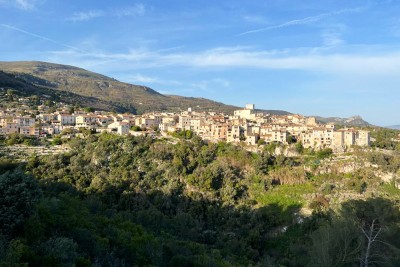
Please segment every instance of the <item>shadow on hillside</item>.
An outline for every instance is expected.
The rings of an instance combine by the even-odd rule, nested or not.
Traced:
[[[65,236],[77,242],[80,251],[93,263],[97,261],[105,265],[106,262],[123,262],[129,265],[141,263],[151,264],[159,266],[217,266],[219,262],[227,261],[246,265],[250,262],[259,262],[268,258],[268,242],[282,233],[284,228],[295,223],[293,215],[300,207],[294,205],[285,209],[275,204],[255,209],[250,209],[243,206],[236,208],[232,206],[223,206],[220,202],[207,200],[199,194],[190,198],[183,195],[179,191],[169,194],[165,194],[160,191],[142,192],[132,192],[116,187],[105,188],[102,192],[86,194],[65,183],[47,181],[41,185],[46,196],[47,203],[42,203],[42,209],[51,211],[53,221],[50,226],[46,224],[46,236]],[[137,231],[144,231],[155,237],[155,241],[143,244],[136,247],[122,239],[138,235]],[[107,241],[105,245],[99,245],[99,237]],[[140,225],[143,230],[136,229],[133,225]],[[140,237],[136,242],[141,243]],[[111,264],[112,267],[120,264]]]

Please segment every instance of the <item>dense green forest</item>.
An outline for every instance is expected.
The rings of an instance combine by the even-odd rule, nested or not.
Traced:
[[[108,134],[90,135],[85,139],[73,138],[67,143],[71,148],[68,153],[44,156],[32,156],[27,162],[21,163],[3,154],[0,160],[0,266],[400,266],[400,216],[399,207],[400,195],[394,183],[385,184],[370,172],[364,170],[351,174],[318,174],[313,172],[319,163],[334,156],[328,150],[317,153],[308,153],[297,147],[303,155],[288,157],[273,154],[274,147],[267,146],[263,153],[256,154],[227,143],[205,143],[197,136],[188,136],[176,142],[140,137],[124,137]],[[359,152],[359,157],[386,170],[396,172],[400,167],[399,154],[388,155],[376,152]],[[359,198],[346,200],[336,207],[328,200],[341,189],[349,190]],[[305,165],[311,166],[311,171],[306,170]],[[311,211],[304,216],[304,209]]]

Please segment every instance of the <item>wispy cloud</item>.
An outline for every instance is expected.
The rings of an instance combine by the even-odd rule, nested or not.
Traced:
[[[72,21],[76,22],[89,21],[89,20],[101,17],[118,17],[118,18],[130,16],[134,17],[135,16],[141,16],[145,15],[146,11],[146,6],[140,3],[137,3],[137,4],[118,9],[108,10],[96,10],[82,11],[74,13],[71,17],[70,17],[66,19]]]
[[[119,17],[128,16],[141,16],[145,14],[146,13],[146,9],[145,5],[141,4],[142,3],[138,3],[132,6],[126,7],[122,9],[120,9],[114,12],[114,15]]]
[[[212,79],[199,81],[192,83],[189,85],[192,90],[192,91],[197,90],[199,90],[211,93],[215,93],[217,89],[218,90],[222,88],[221,87],[225,88],[229,88],[231,84],[228,80],[220,78],[216,78]]]
[[[202,51],[195,53],[163,53],[142,49],[136,50],[132,50],[127,53],[82,53],[78,51],[69,51],[53,52],[50,54],[52,61],[68,62],[69,64],[82,66],[92,64],[95,62],[107,62],[106,66],[114,71],[141,70],[148,68],[161,68],[170,66],[181,67],[187,67],[211,70],[211,68],[224,69],[245,68],[281,70],[294,70],[321,73],[333,74],[384,77],[398,75],[398,69],[400,69],[400,50],[392,48],[385,52],[383,48],[380,53],[371,54],[370,48],[353,47],[354,52],[350,52],[339,54],[332,54],[316,53],[314,48],[307,48],[277,51],[266,51],[253,49],[232,47],[233,48],[218,48]],[[144,77],[136,76],[137,79],[141,78],[144,82]],[[198,87],[204,86],[199,82]],[[219,85],[224,85],[221,81]]]
[[[267,23],[267,19],[264,17],[256,15],[244,15],[243,18],[246,22],[257,24],[265,24]]]
[[[75,13],[67,20],[75,21],[73,22],[83,21],[87,21],[96,18],[100,17],[105,16],[105,13],[103,11],[99,10],[90,10],[92,11],[80,12]]]
[[[324,48],[331,48],[339,46],[343,46],[346,42],[345,41],[342,37],[343,33],[346,32],[347,28],[345,25],[341,24],[334,24],[336,25],[331,25],[330,27],[323,30],[321,35],[323,43]]]
[[[248,31],[239,34],[235,36],[241,36],[257,33],[270,30],[283,28],[292,26],[296,25],[300,25],[311,24],[319,21],[326,18],[330,17],[347,13],[353,13],[360,12],[366,9],[367,7],[363,6],[365,7],[361,7],[349,9],[343,9],[331,12],[326,13],[322,13],[318,15],[306,17],[307,18],[298,19],[289,21],[279,24],[261,28]]]
[[[171,80],[164,80],[156,77],[146,76],[139,73],[135,74],[136,75],[126,77],[126,81],[134,83],[152,84],[171,85],[180,85],[181,83],[177,81]]]
[[[15,1],[18,6],[22,9],[27,10],[33,9],[35,5],[35,1],[25,0],[17,0]]]
[[[339,33],[335,31],[324,31],[322,34],[323,41],[323,45],[326,47],[335,47],[341,45],[343,45],[345,42],[341,37],[340,33]]]
[[[87,52],[79,48],[62,43],[47,37],[40,35],[24,30],[20,28],[15,27],[11,25],[5,24],[0,24],[0,26],[8,29],[22,33],[26,35],[32,36],[32,37],[46,41],[56,44],[60,46],[67,47],[65,48],[71,49],[80,53],[87,53]]]
[[[18,8],[24,10],[30,10],[34,9],[38,3],[42,1],[36,0],[0,0],[0,5],[3,4],[9,6],[17,7]]]

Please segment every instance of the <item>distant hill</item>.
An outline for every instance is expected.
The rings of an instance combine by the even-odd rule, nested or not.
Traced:
[[[286,111],[280,110],[270,110],[256,109],[256,112],[268,114],[281,115],[289,115],[293,113],[291,113]]]
[[[19,92],[19,95],[27,96],[36,95],[47,96],[51,99],[58,102],[63,102],[73,104],[84,107],[92,107],[99,110],[108,110],[113,111],[124,112],[132,109],[129,107],[124,107],[120,105],[113,104],[112,102],[100,100],[92,97],[87,97],[72,93],[63,91],[59,91],[47,88],[47,87],[38,85],[34,85],[25,81],[25,80],[17,77],[13,74],[6,73],[0,70],[0,88],[11,88]]]
[[[386,126],[385,128],[393,129],[398,130],[400,130],[400,125],[393,125],[391,126]]]
[[[80,68],[72,66],[36,61],[22,61],[18,62],[0,62],[0,87],[8,86],[28,94],[44,94],[52,97],[59,101],[76,104],[102,110],[122,112],[128,111],[136,114],[140,114],[153,111],[166,111],[177,112],[185,110],[190,107],[198,111],[213,111],[231,114],[240,107],[229,105],[203,98],[187,97],[172,95],[164,95],[148,87],[124,83],[112,78]],[[337,124],[348,126],[366,126],[371,125],[358,116],[346,119],[340,118],[331,118],[315,117],[321,122],[333,122]],[[287,115],[292,113],[281,110],[258,110],[256,111],[277,115]]]
[[[103,103],[104,109],[110,107],[116,110],[130,111],[134,113],[141,113],[153,111],[176,111],[185,110],[190,107],[196,110],[203,111],[213,111],[230,113],[239,108],[203,98],[186,97],[167,95],[163,95],[148,87],[130,84],[121,82],[109,77],[72,66],[41,62],[28,61],[26,62],[0,62],[0,70],[12,74],[19,84],[24,81],[26,89],[30,85],[41,89],[72,93],[75,97],[79,96],[84,98],[87,103],[94,107],[99,106],[88,100],[98,100]]]
[[[333,123],[337,125],[348,126],[354,126],[361,127],[368,126],[372,126],[371,124],[364,120],[359,116],[355,116],[347,118],[331,117],[326,118],[317,116],[315,116],[317,121],[325,123]]]

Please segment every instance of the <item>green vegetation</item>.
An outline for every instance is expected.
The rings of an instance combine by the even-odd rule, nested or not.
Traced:
[[[373,147],[377,147],[379,148],[392,150],[396,150],[400,151],[400,149],[399,142],[395,142],[394,139],[398,139],[399,137],[400,131],[398,130],[383,128],[375,128],[371,133],[371,137],[376,139],[375,140],[372,144]]]
[[[16,134],[11,134],[6,137],[4,141],[7,146],[12,146],[17,144],[21,144],[29,146],[33,146],[46,145],[47,143],[47,141],[45,140],[41,140],[36,137],[32,137],[20,134],[14,133]]]
[[[170,133],[170,135],[176,138],[183,139],[193,139],[191,138],[195,135],[193,131],[187,130],[181,130],[183,131],[178,131]]]
[[[0,220],[3,226],[0,235],[0,266],[16,266],[26,264],[30,266],[275,266],[374,266],[375,261],[384,266],[399,266],[400,235],[399,192],[394,183],[383,184],[371,169],[361,169],[345,175],[334,171],[322,174],[304,169],[304,165],[316,160],[323,162],[335,159],[329,150],[293,158],[272,154],[278,144],[268,145],[263,153],[255,154],[228,143],[206,143],[189,132],[182,131],[176,144],[144,137],[125,137],[109,134],[88,134],[85,139],[73,138],[67,142],[72,149],[68,153],[44,156],[31,156],[25,163],[17,163],[3,155],[0,159]],[[358,152],[360,157],[389,171],[399,168],[397,154],[386,156],[380,152],[366,153]],[[363,198],[359,200],[344,199],[342,204],[337,204],[339,192]],[[370,238],[376,235],[379,242]]]
[[[133,131],[142,131],[145,129],[143,129],[139,126],[132,126],[131,129]]]

